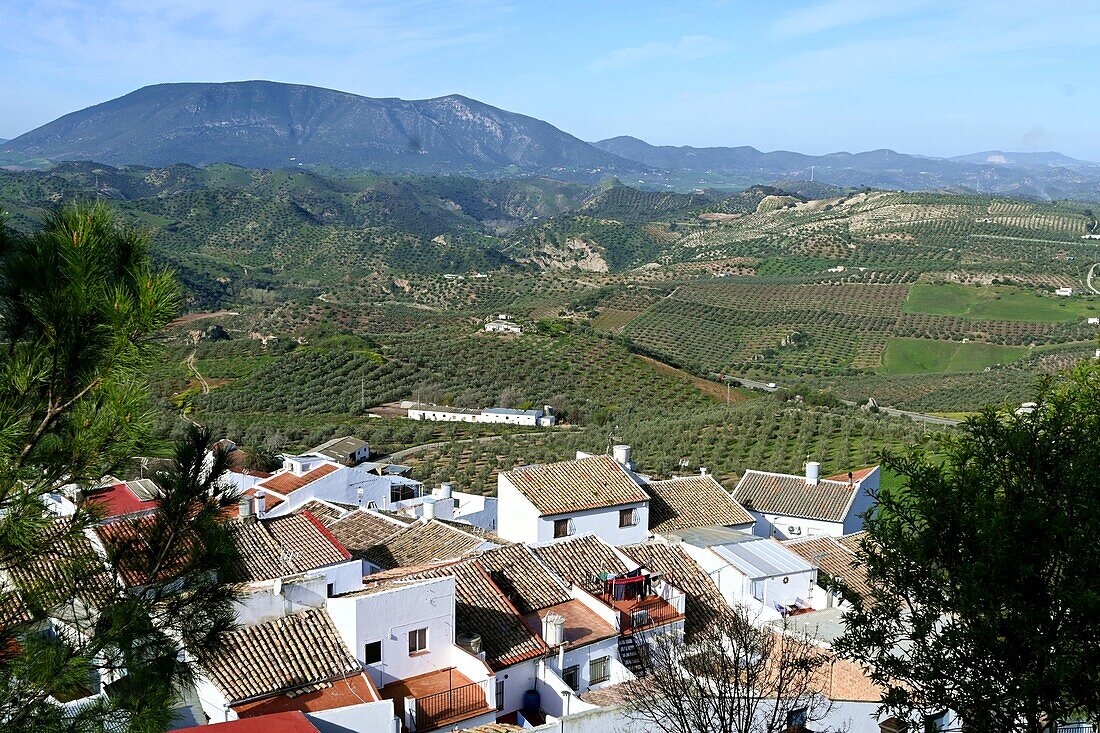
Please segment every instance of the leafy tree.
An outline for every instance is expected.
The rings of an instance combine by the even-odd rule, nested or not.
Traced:
[[[946,709],[957,711],[970,731],[1040,731],[1046,723],[1100,714],[1100,597],[1092,582],[1100,573],[1100,449],[1100,368],[1086,364],[1042,387],[1037,409],[1004,412],[989,408],[966,422],[962,434],[947,442],[941,460],[917,450],[887,457],[885,465],[903,477],[902,488],[880,492],[878,511],[867,519],[868,536],[861,549],[873,595],[863,600],[850,594],[855,607],[846,615],[848,629],[835,648],[872,668],[874,679],[888,689],[883,703],[891,712],[914,719]]]
[[[813,639],[796,632],[785,623],[780,629],[759,626],[747,608],[738,605],[721,616],[685,646],[680,639],[672,635],[655,636],[650,644],[648,673],[628,688],[628,707],[646,729],[668,733],[778,733],[789,730],[820,729],[819,723],[832,711],[832,703],[819,692],[826,677],[830,658]]]
[[[231,580],[235,549],[222,516],[235,499],[217,480],[228,464],[222,452],[208,453],[209,435],[193,428],[176,450],[176,469],[169,471],[153,516],[99,527],[103,509],[93,500],[79,500],[78,490],[121,468],[148,440],[150,416],[143,374],[155,352],[152,338],[178,311],[179,293],[172,275],[152,268],[147,237],[116,225],[107,208],[72,206],[50,213],[36,233],[18,236],[0,222],[0,557],[0,695],[0,731],[162,730],[170,723],[172,705],[192,672],[180,653],[185,645],[198,661],[211,652],[233,620],[232,597],[224,582]],[[54,701],[84,697],[98,682],[111,683],[108,694],[75,711],[63,711]]]

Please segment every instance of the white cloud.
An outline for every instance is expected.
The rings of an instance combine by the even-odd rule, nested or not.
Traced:
[[[653,61],[670,60],[689,60],[706,58],[722,54],[730,48],[728,44],[706,35],[688,35],[672,41],[655,41],[638,46],[619,49],[595,60],[588,66],[592,70],[601,71],[618,70]]]
[[[906,14],[924,5],[928,5],[929,0],[826,0],[810,6],[791,11],[780,17],[773,25],[772,30],[775,37],[781,39],[791,39],[815,34],[824,31],[861,24]]]

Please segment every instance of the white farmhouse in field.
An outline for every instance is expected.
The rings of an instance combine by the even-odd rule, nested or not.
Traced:
[[[1088,325],[1100,325],[1100,317],[1090,317],[1086,320]]]
[[[524,331],[520,325],[510,321],[496,320],[498,321],[491,321],[484,326],[484,331],[492,333],[513,333],[520,334]]]
[[[1074,289],[1071,287],[1060,287],[1055,290],[1055,295],[1063,297],[1069,297],[1074,295]]]
[[[755,534],[782,540],[820,535],[841,536],[863,530],[862,515],[874,506],[880,475],[878,466],[823,479],[819,478],[820,467],[817,462],[808,462],[805,476],[774,473],[751,470],[746,471],[734,492],[734,499],[756,518]]]
[[[556,418],[552,413],[552,409],[548,406],[536,409],[519,409],[495,407],[481,409],[463,408],[416,403],[409,403],[407,409],[409,419],[449,422],[460,422],[490,424],[508,424],[532,427],[549,427],[556,424]]]
[[[631,471],[629,446],[615,446],[615,456],[604,455],[586,456],[571,461],[522,467],[498,474],[498,534],[506,540],[533,544],[552,542],[591,532],[611,545],[626,545],[645,541],[649,531],[649,496],[641,487]]]

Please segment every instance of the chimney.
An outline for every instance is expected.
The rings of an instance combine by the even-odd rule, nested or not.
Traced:
[[[246,518],[252,514],[252,498],[243,494],[239,500],[239,516],[242,518]]]
[[[707,476],[709,473],[707,468],[705,467],[700,467],[700,475],[703,476]]]
[[[613,448],[613,456],[614,460],[628,470],[632,470],[633,467],[631,463],[631,446],[627,445],[615,445]]]
[[[453,483],[449,482],[442,482],[437,490],[434,492],[437,499],[444,500],[453,498]]]
[[[820,466],[819,462],[811,461],[806,463],[805,469],[806,473],[806,485],[817,485],[819,482]]]
[[[252,499],[252,512],[257,518],[261,517],[265,509],[265,492],[261,489],[254,491]]]
[[[854,486],[854,476],[853,472],[849,471],[848,474],[848,478],[849,486]]]
[[[431,498],[426,498],[421,506],[423,506],[422,517],[424,520],[429,521],[435,518],[435,506],[436,500]]]

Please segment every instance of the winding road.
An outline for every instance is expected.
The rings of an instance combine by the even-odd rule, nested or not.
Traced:
[[[1100,289],[1093,285],[1093,280],[1096,269],[1100,267],[1100,263],[1096,263],[1091,266],[1086,277],[1086,286],[1095,294],[1100,295]]]

